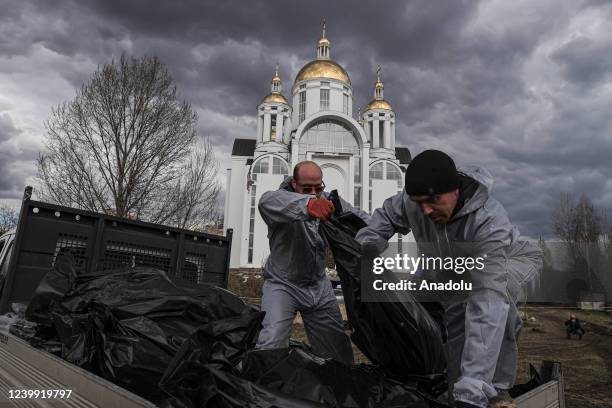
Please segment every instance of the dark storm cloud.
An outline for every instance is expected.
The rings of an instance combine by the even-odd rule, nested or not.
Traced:
[[[38,42],[58,53],[70,56],[84,54],[100,64],[125,51],[135,54],[155,53],[167,64],[185,89],[212,88],[200,95],[207,103],[218,93],[223,93],[232,114],[243,114],[256,105],[267,90],[274,63],[279,60],[288,91],[299,66],[290,73],[283,58],[294,56],[302,65],[314,57],[314,45],[320,34],[321,17],[328,17],[328,33],[332,39],[333,57],[346,65],[357,89],[370,88],[374,76],[375,62],[384,60],[426,64],[432,53],[453,43],[457,33],[473,12],[478,3],[453,1],[431,3],[419,0],[403,5],[390,1],[377,3],[374,20],[371,7],[338,2],[304,2],[285,7],[264,2],[250,2],[247,8],[242,3],[187,1],[182,2],[110,1],[73,2],[65,1],[50,6],[46,3],[37,4],[38,9],[16,3],[14,8],[23,10],[23,14],[44,16],[44,26],[21,37],[24,44]],[[193,52],[203,44],[208,52],[206,61],[198,61]],[[362,105],[366,104],[371,96],[356,91]],[[71,75],[71,82],[82,80],[83,76]]]
[[[16,181],[12,169],[12,165],[15,159],[12,154],[10,146],[8,146],[8,141],[14,137],[19,135],[19,130],[16,128],[10,115],[6,113],[0,113],[0,199],[10,197],[15,187]]]
[[[603,80],[609,79],[612,69],[612,37],[605,38],[600,41],[584,36],[574,38],[554,52],[551,56],[563,69],[565,75],[568,80],[581,86],[588,85],[596,85]]]
[[[18,131],[13,122],[12,118],[6,113],[0,113],[0,143],[9,139],[17,135]]]
[[[11,78],[17,73],[34,78],[52,73],[48,90],[31,86],[22,93],[37,101],[38,124],[53,106],[63,101],[101,65],[121,55],[157,55],[173,75],[181,97],[191,102],[199,115],[198,131],[215,145],[222,164],[228,162],[234,137],[255,138],[255,107],[268,92],[274,64],[279,61],[285,96],[290,99],[291,86],[299,68],[315,57],[315,44],[320,35],[320,21],[325,16],[332,57],[346,68],[353,84],[355,113],[371,100],[376,65],[381,63],[386,96],[397,113],[397,144],[409,147],[414,154],[431,147],[449,151],[460,164],[486,165],[496,178],[494,193],[523,231],[533,236],[550,233],[546,220],[559,191],[586,192],[601,206],[612,196],[612,186],[605,176],[611,174],[612,126],[608,109],[612,102],[612,32],[610,3],[598,1],[484,2],[470,1],[292,2],[118,1],[82,1],[32,2],[4,0],[0,6],[0,72]],[[12,149],[1,161],[22,160],[30,155],[30,144],[18,146],[25,134],[44,133],[41,126],[35,130],[20,130],[14,112],[12,122],[0,114],[0,142]],[[0,190],[12,182],[5,177]]]
[[[0,112],[0,199],[9,199],[18,197],[24,186],[26,178],[31,172],[31,163],[37,155],[38,150],[36,146],[27,143],[20,146],[14,141],[22,136],[22,130],[16,127],[10,115]]]

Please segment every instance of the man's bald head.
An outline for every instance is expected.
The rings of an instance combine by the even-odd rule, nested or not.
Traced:
[[[323,191],[323,179],[322,181],[323,174],[321,169],[318,164],[312,161],[303,161],[294,166],[292,185],[294,191],[304,194],[317,194]]]
[[[312,175],[309,173],[316,173],[322,180],[322,171],[318,164],[313,161],[306,160],[300,162],[294,167],[293,174],[293,179],[298,180],[302,177],[308,176]]]

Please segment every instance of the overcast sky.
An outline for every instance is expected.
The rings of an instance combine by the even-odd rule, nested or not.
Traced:
[[[552,0],[548,1],[383,1],[369,2],[313,1],[276,2],[256,1],[50,1],[0,0],[0,199],[15,203],[35,171],[34,161],[44,141],[44,123],[52,107],[75,96],[75,91],[99,66],[124,53],[134,55],[155,54],[169,67],[182,98],[188,100],[199,114],[199,134],[212,140],[220,163],[220,179],[224,182],[233,138],[255,138],[257,104],[267,92],[275,64],[278,60],[286,97],[300,67],[314,58],[322,18],[326,18],[332,58],[346,67],[353,85],[356,109],[371,100],[376,63],[382,65],[386,99],[393,105],[398,120],[396,145],[408,147],[414,155],[428,148],[442,149],[452,155],[458,164],[487,166],[496,179],[492,194],[503,204],[524,235],[550,234],[549,211],[561,191],[587,194],[596,205],[612,210],[612,3],[605,1]]]

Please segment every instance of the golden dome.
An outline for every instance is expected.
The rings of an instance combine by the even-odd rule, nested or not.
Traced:
[[[262,103],[280,103],[287,104],[288,106],[288,102],[286,99],[282,94],[278,93],[269,93],[262,101]]]
[[[303,80],[322,77],[325,78],[337,79],[350,85],[351,83],[347,72],[337,63],[331,60],[315,60],[308,63],[300,70],[295,79],[295,83],[299,82]]]
[[[374,99],[367,105],[366,110],[376,109],[380,109],[393,110],[391,106],[387,101]]]

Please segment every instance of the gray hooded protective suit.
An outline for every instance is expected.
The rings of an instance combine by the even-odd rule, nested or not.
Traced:
[[[475,249],[480,244],[487,249],[483,269],[470,271],[473,288],[468,297],[459,303],[444,305],[448,339],[446,344],[449,382],[454,400],[467,402],[485,408],[489,400],[497,395],[496,389],[510,389],[514,383],[517,365],[517,352],[516,339],[522,325],[515,303],[524,296],[524,288],[535,280],[542,266],[542,256],[539,247],[528,242],[518,241],[519,235],[518,229],[511,224],[503,206],[489,195],[493,181],[490,173],[480,167],[463,171],[465,180],[473,179],[478,183],[470,196],[446,224],[437,224],[424,215],[419,207],[404,191],[389,198],[374,213],[367,227],[359,231],[356,238],[360,243],[374,245],[380,253],[387,247],[389,238],[397,232],[406,234],[412,231],[417,243],[440,248],[440,257],[448,254],[443,250],[452,248],[452,242],[475,243]]]
[[[336,298],[330,283],[325,274],[325,242],[318,232],[319,220],[310,216],[307,210],[307,203],[313,196],[294,192],[291,187],[292,178],[288,178],[280,185],[279,190],[265,192],[261,197],[259,203],[259,211],[268,228],[270,253],[263,270],[265,279],[263,288],[262,309],[266,312],[257,345],[258,348],[270,348],[287,347],[292,325],[296,312],[300,311],[310,343],[314,353],[323,357],[330,357],[346,363],[352,363],[353,357],[350,341],[344,332],[344,326]],[[368,214],[353,207],[347,202],[341,199],[343,210],[353,212],[366,221],[370,219]],[[328,197],[328,193],[324,192],[323,196]]]

